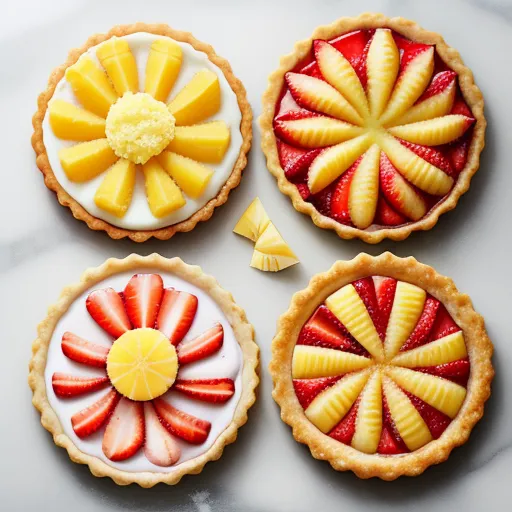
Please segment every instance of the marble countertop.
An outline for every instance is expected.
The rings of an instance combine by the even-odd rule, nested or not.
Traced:
[[[204,0],[170,1],[19,0],[3,4],[0,19],[0,88],[2,185],[0,211],[5,226],[0,232],[0,267],[2,346],[0,361],[0,475],[1,510],[9,511],[151,511],[246,512],[371,511],[499,511],[510,509],[512,462],[512,371],[512,349],[509,324],[512,282],[509,271],[512,174],[509,155],[512,147],[512,65],[512,0],[427,1],[385,0],[262,0],[252,1]],[[242,184],[208,223],[166,242],[154,241],[140,245],[126,241],[114,241],[76,221],[45,187],[30,146],[31,118],[50,71],[65,60],[68,49],[82,44],[90,34],[108,30],[112,25],[140,21],[163,21],[211,43],[219,54],[229,59],[236,75],[244,82],[256,117],[261,112],[260,99],[269,73],[277,66],[279,56],[290,51],[295,41],[308,37],[315,27],[345,15],[355,15],[366,10],[407,17],[443,34],[447,42],[459,50],[486,97],[487,143],[480,170],[456,210],[445,215],[431,232],[417,233],[402,243],[385,242],[373,247],[358,241],[341,241],[335,234],[317,229],[308,218],[297,213],[267,172],[256,128],[254,146]],[[71,463],[65,451],[55,446],[31,404],[31,393],[27,385],[28,363],[37,325],[64,285],[78,279],[84,269],[101,263],[106,257],[156,252],[169,257],[177,255],[216,276],[222,286],[231,291],[256,329],[262,357],[262,381],[258,400],[236,443],[228,447],[220,461],[208,465],[201,475],[187,477],[176,487],[159,486],[150,490],[118,487],[109,480],[92,478],[87,468]],[[460,290],[469,293],[477,310],[483,314],[496,349],[494,360],[497,374],[485,416],[465,446],[454,451],[448,462],[428,470],[420,477],[392,482],[362,481],[352,475],[334,472],[327,463],[314,460],[306,447],[295,443],[272,398],[268,369],[270,346],[278,316],[287,309],[292,293],[305,287],[313,274],[328,269],[336,259],[349,259],[363,251],[376,255],[387,249],[401,256],[412,255],[454,279]],[[252,247],[230,231],[254,195],[259,195],[272,219],[301,259],[301,264],[274,276],[249,269]]]

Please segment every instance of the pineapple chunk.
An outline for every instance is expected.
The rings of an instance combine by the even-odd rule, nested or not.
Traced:
[[[299,261],[291,249],[286,243],[271,221],[256,242],[251,262],[251,267],[261,270],[274,272],[282,270],[298,263]]]
[[[152,95],[156,100],[165,102],[177,78],[180,71],[182,60],[182,50],[178,43],[170,39],[158,39],[152,43],[146,66],[146,75],[144,92]]]
[[[125,159],[121,159],[111,167],[97,191],[94,197],[95,202],[98,207],[112,214],[117,217],[121,218],[126,214],[131,202],[135,184],[136,172],[135,164]]]
[[[190,82],[183,88],[169,104],[169,109],[175,118],[177,126],[192,125],[202,121],[213,115],[219,110],[221,102],[221,94],[219,82],[217,75],[208,69],[203,69],[194,75]]]
[[[49,106],[49,119],[50,125],[55,135],[63,140],[82,141],[89,141],[105,137],[105,120],[98,116],[63,100],[56,99],[51,102]]]
[[[143,165],[146,187],[146,192],[150,209],[153,215],[158,218],[164,217],[169,214],[184,206],[186,202],[180,189],[155,158],[153,158]]]
[[[68,68],[65,75],[66,79],[70,84],[79,102],[88,110],[106,119],[110,107],[117,101],[117,95],[108,79],[107,75],[97,66],[89,56],[82,56],[75,64]]]
[[[182,127],[176,126],[174,137],[166,149],[201,162],[210,163],[220,163],[224,157],[230,142],[230,132],[228,127],[224,121],[215,121],[207,123],[193,126]]]
[[[169,151],[164,151],[157,157],[162,166],[176,182],[183,192],[194,199],[198,198],[202,195],[210,180],[213,174],[213,170],[193,160]]]
[[[255,243],[271,221],[270,220],[259,198],[257,196],[245,211],[233,230],[235,233],[254,241]]]
[[[75,182],[83,182],[88,181],[104,171],[117,161],[118,158],[113,151],[108,143],[107,139],[99,139],[84,143],[61,149],[58,154],[62,166],[69,180]]]
[[[138,75],[137,64],[127,41],[116,37],[112,37],[100,46],[96,51],[96,55],[105,69],[108,75],[111,80],[118,95],[122,96],[125,92],[130,91],[134,93],[138,92]]]

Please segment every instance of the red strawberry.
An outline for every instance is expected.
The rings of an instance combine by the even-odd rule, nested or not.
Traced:
[[[313,61],[301,68],[299,72],[319,79],[324,80],[324,78],[322,74],[316,61]]]
[[[434,341],[441,338],[458,331],[461,330],[451,317],[443,304],[441,304],[438,310],[437,316],[433,326],[429,337],[429,341]]]
[[[470,364],[469,359],[465,358],[460,360],[447,363],[441,365],[419,368],[415,368],[415,370],[434,375],[450,380],[462,386],[466,387],[470,372]]]
[[[94,344],[70,332],[65,332],[63,335],[61,344],[62,352],[69,358],[76,362],[91,366],[103,368],[106,367],[107,356],[109,352],[110,348],[100,345]]]
[[[397,282],[394,278],[386,277],[376,278],[374,280],[376,295],[384,330],[386,331],[389,320],[396,290]]]
[[[425,344],[428,340],[428,338],[434,324],[439,306],[441,302],[430,296],[426,299],[423,311],[413,331],[410,335],[408,339],[400,349],[403,352],[416,348]]]
[[[385,455],[395,455],[407,452],[396,442],[388,427],[384,426],[382,432],[380,441],[377,449],[377,453]]]
[[[416,144],[400,139],[398,139],[402,145],[406,147],[432,165],[440,169],[448,175],[453,177],[457,177],[455,171],[449,159],[444,156],[443,153],[431,147]]]
[[[386,201],[381,195],[378,201],[376,214],[375,217],[375,224],[386,226],[397,226],[406,223],[407,219],[403,216],[394,210]]]
[[[385,396],[382,397],[383,413],[383,431],[381,437],[382,448],[385,450],[390,449],[397,450],[392,453],[405,453],[409,451],[399,433],[396,427],[388,407],[387,401]],[[388,452],[379,452],[380,444],[379,444],[378,453],[390,453]],[[392,440],[392,444],[389,440],[388,434]],[[382,441],[385,436],[384,442]]]
[[[197,297],[189,293],[170,288],[165,289],[160,309],[158,314],[156,326],[171,342],[175,347],[179,344],[188,332],[191,326],[197,311],[198,301]]]
[[[233,396],[235,391],[235,386],[233,380],[229,378],[221,378],[217,379],[191,380],[177,380],[174,385],[173,388],[195,399],[215,403],[220,403],[225,402]]]
[[[182,345],[178,349],[178,359],[180,364],[186,364],[203,359],[217,352],[223,345],[224,332],[221,324],[217,323],[212,327],[196,338]]]
[[[328,435],[338,441],[348,445],[351,443],[353,437],[355,432],[357,415],[359,403],[359,398],[352,406],[348,413],[345,416],[331,431]]]
[[[123,397],[117,405],[106,427],[103,439],[102,450],[106,457],[113,461],[120,461],[128,459],[132,456],[141,448],[144,443],[145,436],[144,413],[143,403],[134,401]]]
[[[301,109],[297,103],[296,103],[291,94],[290,91],[287,91],[281,100],[276,118],[277,119],[286,114],[290,112],[296,111]],[[305,109],[304,112],[308,112]]]
[[[353,65],[363,53],[368,42],[373,33],[372,31],[360,30],[340,36],[329,43],[343,54],[348,61]]]
[[[126,286],[123,295],[127,314],[134,328],[140,328],[145,327],[154,328],[157,316],[163,296],[163,282],[161,276],[157,274],[136,274],[130,280]]]
[[[301,183],[296,185],[297,188],[303,200],[306,201],[310,199],[311,197],[311,193],[307,184],[305,183]]]
[[[401,79],[400,75],[404,72],[414,59],[426,51],[433,51],[433,47],[429,45],[418,43],[414,43],[413,45],[409,45],[405,48],[401,57],[400,66],[400,70],[398,80]]]
[[[374,282],[372,277],[368,277],[357,280],[352,283],[358,294],[362,300],[369,314],[378,333],[382,340],[385,340],[386,331],[384,323],[379,310],[376,294]]]
[[[453,86],[456,80],[457,74],[452,71],[443,71],[436,74],[432,80],[432,82],[419,99],[417,103],[419,103],[429,98],[437,95],[443,92],[449,87]]]
[[[194,444],[200,444],[206,441],[212,425],[207,421],[203,420],[177,409],[162,399],[157,397],[153,402],[154,407],[163,424],[171,434],[175,435],[188,442]]]
[[[331,202],[331,214],[334,219],[341,223],[351,225],[351,219],[348,205],[350,188],[353,177],[361,159],[360,158],[344,173],[338,181],[335,187]]]
[[[52,377],[52,386],[56,395],[62,398],[78,396],[79,395],[95,391],[103,387],[109,381],[108,377],[77,377],[77,376],[60,373],[54,373]]]
[[[333,185],[330,185],[318,193],[311,196],[310,200],[315,207],[322,215],[330,217],[331,215],[331,199],[332,197]]]
[[[459,95],[455,100],[454,104],[450,113],[453,114],[463,115],[470,118],[474,120],[473,115],[470,109],[462,97]]]
[[[429,429],[434,439],[438,439],[451,422],[450,418],[436,409],[415,396],[406,391],[404,391],[412,403],[416,408]]]
[[[112,413],[121,397],[113,388],[107,394],[87,408],[80,411],[72,416],[71,421],[73,429],[76,435],[81,438],[84,438],[94,433],[102,426]]]
[[[306,175],[310,165],[314,159],[319,154],[320,150],[313,150],[309,151],[296,148],[285,143],[280,140],[277,140],[277,144],[280,161],[282,167],[288,180],[292,181],[304,179]]]
[[[122,300],[118,293],[111,288],[106,288],[91,292],[87,298],[86,303],[86,307],[89,313],[99,326],[103,328],[106,332],[116,339],[132,328],[129,320]]]
[[[470,133],[466,131],[466,134],[462,138],[447,146],[446,150],[448,158],[450,159],[454,169],[455,169],[456,173],[460,173],[464,168],[467,162],[469,150],[470,142]]]
[[[293,379],[293,384],[296,395],[303,409],[306,409],[317,395],[337,382],[342,376],[335,376],[333,377],[329,377],[309,379]]]

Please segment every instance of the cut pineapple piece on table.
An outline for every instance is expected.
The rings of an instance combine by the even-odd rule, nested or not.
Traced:
[[[152,43],[149,54],[146,67],[146,75],[144,92],[150,94],[157,100],[165,102],[177,78],[180,71],[182,60],[182,49],[178,43],[170,39],[158,39]]]
[[[118,158],[111,148],[106,138],[81,143],[70,147],[61,149],[58,154],[62,167],[70,181],[77,182],[84,182],[93,178],[104,171],[109,167],[116,162]]]
[[[116,102],[118,97],[107,76],[89,56],[82,56],[75,64],[68,68],[65,74],[66,79],[70,84],[76,97],[83,106],[88,110],[106,119],[106,117],[111,106]]]
[[[97,191],[94,197],[95,202],[98,207],[120,218],[125,215],[131,203],[136,177],[136,168],[134,163],[125,159],[121,159],[111,167]]]
[[[270,222],[270,220],[259,198],[257,196],[245,211],[241,218],[240,218],[233,231],[238,234],[256,242],[257,240],[266,228]]]
[[[203,69],[195,74],[191,80],[176,96],[169,104],[169,109],[175,118],[177,125],[192,125],[202,121],[213,115],[219,110],[221,102],[221,94],[219,82],[217,75],[208,69]]]
[[[118,95],[121,96],[127,91],[138,92],[138,75],[137,64],[127,41],[116,37],[113,37],[100,45],[96,51],[96,55],[105,69]]]
[[[186,202],[180,189],[155,158],[153,158],[143,165],[146,187],[146,192],[150,209],[153,215],[158,218],[163,217],[184,206]]]
[[[50,125],[55,135],[59,138],[64,140],[79,141],[89,141],[105,137],[105,119],[65,101],[58,99],[54,99],[49,105],[49,119]]]
[[[204,163],[220,163],[224,157],[230,143],[230,132],[228,127],[224,121],[214,121],[207,123],[184,127],[177,126],[175,130],[174,138],[167,147],[168,150]]]
[[[185,194],[195,199],[200,197],[203,193],[209,182],[213,174],[213,170],[189,158],[177,154],[170,151],[164,151],[158,157],[158,161],[162,166],[176,182]]]
[[[298,259],[291,249],[286,243],[271,221],[258,239],[256,243],[251,262],[251,267],[261,270],[274,272],[282,270],[298,263]]]

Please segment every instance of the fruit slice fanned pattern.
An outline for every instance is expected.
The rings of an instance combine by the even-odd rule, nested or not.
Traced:
[[[388,29],[364,30],[339,37],[331,41],[314,40],[310,62],[303,63],[285,75],[285,87],[273,122],[281,164],[288,180],[296,185],[303,199],[312,203],[320,213],[342,223],[364,230],[374,225],[393,226],[419,220],[452,189],[459,173],[466,164],[468,142],[474,120],[458,89],[457,74],[449,69],[436,55],[435,46],[410,42]],[[295,154],[316,151],[309,160],[303,159],[300,172],[290,172],[295,166]],[[331,186],[337,190],[336,194],[326,195],[319,206],[315,198]],[[342,208],[339,197],[347,197],[349,202]],[[283,143],[292,147],[283,151]],[[350,180],[343,179],[350,172]]]
[[[68,400],[94,392],[111,385],[111,389],[90,405],[74,414],[71,419],[73,430],[78,437],[83,439],[104,428],[102,449],[106,457],[113,461],[126,460],[142,450],[148,460],[156,466],[168,467],[180,461],[182,443],[201,444],[207,440],[211,427],[210,423],[172,405],[172,398],[164,394],[156,398],[138,401],[123,396],[117,389],[109,374],[104,375],[78,376],[56,372],[52,377],[52,386],[56,397]],[[129,281],[121,294],[110,288],[95,290],[89,294],[86,303],[90,316],[110,337],[113,343],[124,334],[139,331],[151,331],[161,338],[147,353],[139,343],[139,353],[149,360],[146,386],[151,387],[164,376],[163,369],[170,359],[158,360],[158,353],[169,356],[167,347],[177,346],[177,352],[173,347],[174,359],[178,358],[180,365],[191,364],[216,354],[223,345],[224,331],[220,322],[195,338],[187,335],[197,313],[198,298],[190,293],[165,287],[159,274],[136,274]],[[198,400],[220,407],[235,395],[235,382],[230,378],[179,379],[179,368],[178,378],[172,388],[188,400]],[[106,369],[110,347],[88,341],[67,331],[62,338],[62,352],[70,359],[82,365]],[[137,353],[126,343],[118,348],[129,356],[126,360],[137,359]],[[116,364],[129,370],[122,372],[122,379],[130,378],[130,371],[135,375],[136,371],[129,369],[129,361]],[[138,376],[133,376],[134,390]]]
[[[387,277],[375,276],[360,279],[341,288],[326,299],[325,303],[319,306],[302,328],[293,352],[291,370],[295,392],[307,418],[322,432],[364,453],[390,455],[416,450],[440,436],[458,413],[466,397],[466,387],[470,366],[463,333],[440,302],[415,285]],[[364,351],[356,351],[358,346]]]

